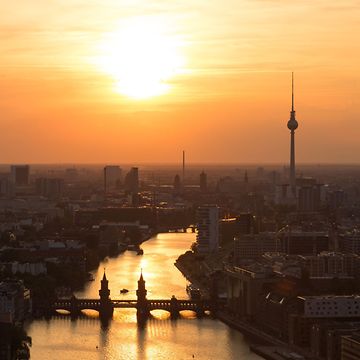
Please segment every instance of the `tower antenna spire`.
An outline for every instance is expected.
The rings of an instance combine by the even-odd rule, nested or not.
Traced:
[[[292,111],[294,111],[294,72],[292,72]]]

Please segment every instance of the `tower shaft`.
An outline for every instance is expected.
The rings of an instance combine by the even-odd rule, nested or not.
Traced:
[[[291,134],[290,151],[290,185],[292,193],[295,194],[296,190],[296,178],[295,159],[295,131],[293,130],[291,130]]]
[[[290,144],[290,184],[291,190],[293,195],[296,196],[296,180],[295,157],[295,131],[298,127],[298,123],[296,119],[294,105],[294,81],[293,72],[292,75],[292,97],[291,101],[292,103],[290,115],[290,118],[287,124],[287,126],[290,131],[290,137],[291,135]]]

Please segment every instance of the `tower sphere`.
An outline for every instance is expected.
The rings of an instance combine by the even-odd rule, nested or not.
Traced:
[[[298,123],[296,119],[294,118],[292,118],[288,121],[287,126],[289,130],[296,130],[298,127]]]

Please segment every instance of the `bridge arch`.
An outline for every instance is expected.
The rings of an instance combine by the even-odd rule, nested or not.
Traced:
[[[66,315],[71,315],[71,313],[70,309],[56,308],[55,307],[54,311],[56,314],[63,315],[68,316]]]
[[[93,318],[94,317],[99,317],[100,315],[100,310],[98,309],[86,308],[82,308],[80,311],[82,315],[86,316],[87,317]]]
[[[189,310],[183,309],[185,310],[180,310],[179,313],[181,317],[189,319],[197,318],[198,316],[197,312],[195,311],[197,310]]]
[[[170,310],[158,309],[152,309],[151,311],[150,309],[150,314],[153,318],[161,320],[165,320],[170,318],[171,316],[171,314]]]

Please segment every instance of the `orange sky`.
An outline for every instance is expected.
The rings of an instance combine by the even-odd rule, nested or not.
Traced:
[[[0,163],[28,162],[33,163],[67,162],[106,163],[176,162],[181,159],[181,150],[185,148],[190,162],[237,162],[284,163],[288,161],[289,134],[286,127],[290,109],[291,71],[295,71],[297,118],[299,122],[297,133],[297,161],[319,163],[360,162],[359,70],[360,64],[360,1],[248,0],[177,1],[163,0],[38,0],[10,1],[0,0],[0,134]],[[148,85],[140,81],[149,74],[153,75],[148,82],[153,83],[158,77],[167,90],[162,94],[144,99],[127,97],[127,87],[143,88]],[[138,44],[124,47],[121,33]],[[161,33],[157,42],[151,38],[158,25]],[[178,62],[170,63],[175,50]],[[169,64],[170,75],[162,73]]]

